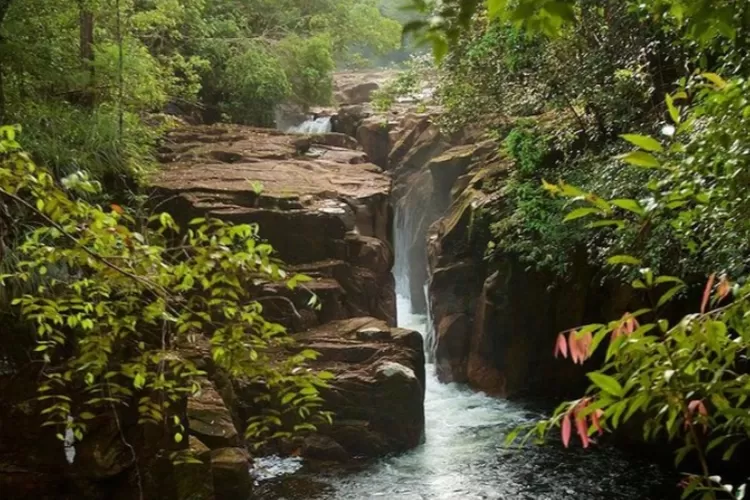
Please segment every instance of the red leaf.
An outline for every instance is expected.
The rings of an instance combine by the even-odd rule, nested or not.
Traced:
[[[570,331],[568,338],[568,342],[570,351],[570,356],[572,360],[575,364],[581,363],[582,365],[584,358],[584,354],[581,350],[581,346],[578,337],[577,331]]]
[[[588,430],[587,419],[584,417],[576,417],[576,429],[579,436],[582,442],[584,448],[588,448],[590,441],[588,434]]]
[[[580,335],[576,331],[572,331],[569,335],[568,342],[572,360],[577,364],[583,364],[585,360],[591,356],[590,349],[594,337],[590,331]]]
[[[625,330],[629,336],[631,334],[640,326],[636,318],[629,313],[624,314],[625,324]]]
[[[709,279],[704,290],[703,296],[701,304],[701,314],[705,314],[706,308],[707,307],[713,285],[715,280],[716,275],[714,272],[709,278]]]
[[[720,301],[725,299],[731,292],[731,284],[727,278],[726,275],[722,275],[719,283],[717,289],[717,293]]]
[[[600,420],[604,413],[603,409],[598,409],[593,412],[591,416],[593,425],[596,428],[600,435],[604,434],[603,433],[603,428],[602,428]]]
[[[563,417],[561,428],[561,433],[563,445],[568,449],[570,441],[571,433],[571,417],[569,413]]]
[[[124,213],[124,209],[119,205],[115,204],[111,204],[111,209],[118,214],[122,214]]]
[[[568,348],[566,340],[562,332],[557,338],[554,353],[555,358],[557,358],[559,354],[562,354],[563,358],[567,358],[568,354]]]
[[[688,408],[691,414],[695,414],[696,412],[700,415],[705,417],[708,416],[708,412],[702,400],[693,400],[688,403]]]

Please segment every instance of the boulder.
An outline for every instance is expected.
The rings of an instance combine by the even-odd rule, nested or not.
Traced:
[[[395,298],[389,266],[382,264],[393,260],[389,249],[391,220],[390,196],[391,180],[378,166],[364,162],[364,152],[354,150],[356,143],[351,137],[336,133],[305,136],[290,135],[271,130],[229,125],[182,128],[170,133],[161,149],[164,168],[149,181],[155,192],[154,204],[162,203],[159,208],[173,214],[183,227],[193,217],[211,216],[238,223],[258,223],[261,237],[268,240],[288,267],[304,269],[323,280],[308,287],[326,296],[323,304],[324,318],[307,311],[304,316],[280,301],[273,302],[271,314],[293,329],[309,328],[323,321],[361,315],[374,316],[395,324]],[[359,252],[360,244],[351,245],[357,238],[374,239],[363,246],[373,248],[379,244],[379,263]],[[290,296],[282,287],[268,289],[276,294],[284,294],[296,304],[300,296]],[[341,263],[335,276],[326,272],[334,261]]]
[[[231,414],[224,401],[210,381],[204,379],[201,383],[201,389],[199,393],[190,397],[187,404],[187,413],[188,423],[191,435],[195,436],[203,443],[212,449],[238,446],[241,441],[239,434],[236,428]]]
[[[305,458],[316,460],[334,461],[343,462],[350,458],[349,453],[337,442],[333,438],[315,433],[306,437],[303,442],[301,453]]]
[[[330,388],[323,391],[325,406],[336,415],[332,426],[323,426],[318,429],[319,434],[335,441],[350,456],[380,456],[413,448],[422,441],[424,430],[424,400],[425,374],[422,336],[417,332],[389,327],[384,321],[365,317],[332,322],[296,336],[302,346],[318,351],[322,355],[312,364],[316,369],[327,370],[335,375]],[[338,450],[330,441],[325,440],[327,451]]]
[[[388,169],[388,160],[390,149],[390,132],[393,128],[393,124],[389,122],[388,117],[378,116],[374,116],[369,118],[365,118],[356,129],[356,138],[359,143],[371,162],[379,166],[384,169]]]
[[[250,473],[250,459],[246,450],[239,448],[222,448],[212,451],[210,456],[213,479],[213,486],[216,500],[237,500],[251,498],[251,494],[253,482]]]
[[[387,70],[380,70],[378,71],[367,71],[337,72],[334,76],[334,100],[340,104],[361,104],[370,102],[372,97],[372,93],[377,90],[386,82],[396,76],[396,72]]]

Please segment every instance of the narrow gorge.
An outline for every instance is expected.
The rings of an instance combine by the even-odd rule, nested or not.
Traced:
[[[0,500],[464,500],[742,500],[748,496],[750,443],[750,153],[750,3],[726,0],[0,0]]]
[[[6,458],[0,476],[4,491],[55,499],[60,487],[89,498],[128,498],[136,487],[152,498],[230,499],[235,498],[365,498],[387,496],[402,498],[645,498],[664,485],[661,471],[609,447],[590,453],[567,453],[556,446],[516,449],[504,447],[505,434],[540,417],[545,406],[500,398],[562,395],[582,373],[550,356],[555,332],[583,320],[593,306],[581,290],[549,289],[547,277],[527,271],[509,255],[498,270],[489,269],[482,256],[488,240],[479,215],[491,195],[482,187],[502,183],[513,163],[501,154],[499,144],[470,131],[447,138],[433,122],[438,110],[415,111],[408,103],[387,114],[373,112],[368,99],[383,75],[348,75],[339,94],[341,108],[324,110],[286,132],[235,125],[185,125],[167,134],[159,150],[160,172],[150,180],[150,204],[172,214],[180,226],[197,217],[215,217],[229,222],[259,224],[261,237],[272,245],[289,272],[301,272],[312,279],[301,288],[267,285],[258,299],[267,318],[284,325],[302,347],[321,353],[310,367],[333,373],[332,385],[321,393],[335,420],[306,437],[250,455],[243,446],[242,425],[254,413],[254,387],[231,381],[211,361],[210,347],[199,342],[180,352],[206,371],[199,394],[189,399],[183,413],[189,426],[189,448],[200,461],[177,466],[149,448],[133,422],[104,422],[75,448],[72,463],[56,448],[45,454],[27,454],[20,451],[47,436],[26,400],[34,389],[12,371],[0,378],[4,396],[0,430],[0,454]],[[131,441],[145,457],[134,462]],[[315,296],[321,307],[310,307]]]

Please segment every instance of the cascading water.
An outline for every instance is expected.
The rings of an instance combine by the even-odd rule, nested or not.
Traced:
[[[322,116],[317,118],[311,118],[296,126],[293,126],[287,129],[287,133],[314,134],[322,134],[331,132],[332,128],[331,116]]]
[[[525,499],[530,500],[612,500],[665,500],[679,497],[674,479],[646,460],[629,456],[609,446],[566,450],[556,441],[545,446],[505,447],[504,439],[510,430],[539,418],[543,415],[523,404],[489,397],[456,384],[442,384],[436,379],[434,365],[428,363],[425,396],[426,427],[424,444],[408,453],[342,470],[317,473],[303,471],[288,479],[286,485],[265,498],[340,500],[384,498],[403,500]],[[409,297],[408,266],[403,248],[404,236],[397,233],[404,226],[401,218],[396,224],[395,244],[399,326],[424,333],[427,328],[427,314],[413,314]]]

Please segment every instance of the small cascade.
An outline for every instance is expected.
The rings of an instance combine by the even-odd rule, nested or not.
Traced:
[[[409,246],[409,239],[407,235],[410,234],[406,225],[406,211],[397,203],[394,209],[394,236],[393,234],[395,260],[393,272],[395,278],[397,295],[404,297],[410,297],[409,268],[408,258]]]
[[[423,287],[424,291],[425,303],[427,304],[426,311],[424,338],[424,348],[427,363],[434,363],[435,334],[429,295],[429,286],[426,282]]]
[[[310,134],[321,134],[330,133],[332,130],[332,122],[330,116],[323,116],[315,118],[313,117],[298,125],[287,128],[287,133]]]

